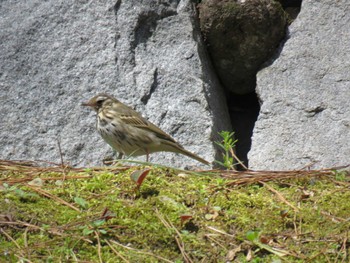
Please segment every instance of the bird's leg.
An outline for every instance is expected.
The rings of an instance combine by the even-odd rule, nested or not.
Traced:
[[[117,154],[117,153],[113,148],[113,155],[111,156],[107,156],[103,159],[103,163],[106,165],[115,165],[119,162],[117,160],[120,159],[122,159],[123,155],[123,153],[121,152],[118,153],[118,157]],[[115,159],[116,158],[116,161]]]
[[[124,154],[122,152],[118,152],[118,156],[117,156],[114,164],[118,164],[119,162],[120,161],[117,161],[122,159]],[[116,151],[115,154],[116,156]]]
[[[108,155],[104,157],[102,161],[104,165],[112,165],[116,162],[114,162],[114,158],[116,154],[115,150],[113,150],[113,154],[112,155]]]
[[[145,149],[146,155],[146,162],[149,162],[149,153],[148,149]]]
[[[117,158],[118,159],[122,159],[123,155],[123,153],[121,152],[119,152]]]

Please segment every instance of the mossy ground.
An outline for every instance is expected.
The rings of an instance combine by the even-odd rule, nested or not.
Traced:
[[[216,171],[194,173],[150,166],[78,169],[44,168],[5,163],[0,163],[0,262],[349,262],[350,196],[349,174],[337,172],[301,172],[252,174]],[[151,169],[138,191],[130,176],[135,170]]]

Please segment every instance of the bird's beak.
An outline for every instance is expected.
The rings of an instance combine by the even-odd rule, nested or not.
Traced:
[[[83,106],[94,107],[95,105],[89,102],[85,102],[80,105]]]

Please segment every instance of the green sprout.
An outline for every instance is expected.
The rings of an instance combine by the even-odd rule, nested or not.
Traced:
[[[223,149],[223,161],[216,161],[218,160],[214,161],[227,169],[234,169],[235,165],[237,165],[237,162],[241,164],[243,164],[238,159],[234,152],[235,145],[237,141],[238,140],[234,140],[234,132],[224,131],[217,133],[222,137],[222,141],[220,142],[215,142],[219,147]]]

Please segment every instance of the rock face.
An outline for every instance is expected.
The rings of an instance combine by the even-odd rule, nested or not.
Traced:
[[[277,59],[269,66],[260,71],[257,77],[257,92],[261,100],[261,111],[255,126],[249,158],[250,168],[274,170],[299,169],[305,166],[312,164],[311,168],[331,167],[350,164],[350,58],[350,2],[345,0],[336,1],[330,0],[318,1],[304,0],[300,13],[290,28],[289,36]]]
[[[216,138],[217,131],[230,129],[224,97],[221,92],[221,88],[210,67],[195,20],[195,10],[190,1],[127,1],[62,1],[52,0],[46,1],[33,0],[29,1],[3,1],[0,5],[0,101],[0,116],[2,123],[0,129],[1,159],[39,159],[54,162],[60,162],[60,154],[57,142],[59,139],[64,160],[73,165],[98,165],[106,154],[111,153],[109,146],[103,142],[95,130],[95,113],[84,108],[80,104],[100,92],[106,92],[115,96],[126,104],[133,106],[152,122],[171,135],[187,149],[212,162],[216,153],[213,142]],[[169,153],[151,155],[151,162],[181,166],[188,164],[199,165],[196,161]]]

